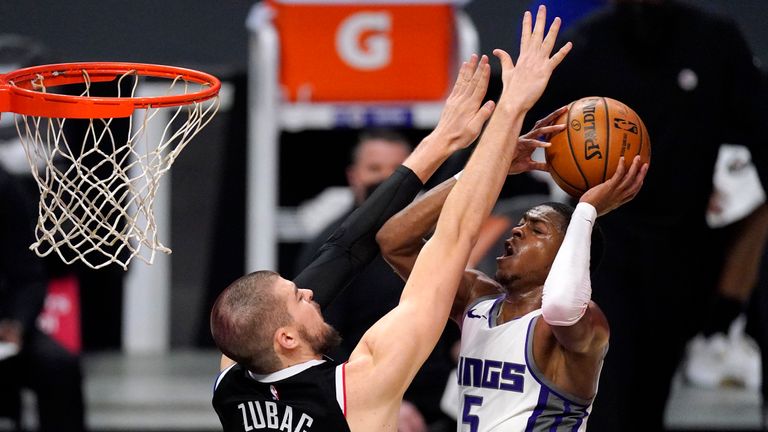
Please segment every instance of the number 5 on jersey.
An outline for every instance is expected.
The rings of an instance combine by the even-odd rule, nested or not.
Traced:
[[[475,414],[471,414],[472,408],[475,406],[481,406],[483,401],[483,397],[468,395],[464,395],[463,407],[462,416],[462,424],[466,424],[469,425],[469,432],[477,432],[479,429],[479,417]]]

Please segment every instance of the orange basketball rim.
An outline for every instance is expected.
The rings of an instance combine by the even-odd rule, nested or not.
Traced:
[[[170,66],[138,63],[108,62],[88,62],[86,63],[67,63],[38,66],[21,69],[0,76],[0,112],[13,112],[18,114],[47,117],[68,118],[117,118],[130,116],[137,108],[178,106],[210,99],[217,95],[221,86],[220,80],[209,74],[194,70]],[[52,93],[46,89],[59,86],[82,83],[113,81],[127,74],[148,77],[170,79],[199,84],[202,89],[188,94],[144,97],[96,97],[84,95],[77,96]]]
[[[44,65],[22,69],[0,76],[0,112],[12,112],[20,142],[25,151],[32,174],[38,185],[40,196],[35,243],[30,246],[40,257],[55,253],[67,264],[79,261],[95,269],[115,263],[127,270],[130,261],[137,257],[151,265],[156,251],[171,253],[158,238],[153,206],[160,179],[169,169],[185,146],[209,123],[218,110],[221,84],[216,77],[199,71],[170,66],[133,63],[97,62]],[[124,122],[113,120],[124,117]]]

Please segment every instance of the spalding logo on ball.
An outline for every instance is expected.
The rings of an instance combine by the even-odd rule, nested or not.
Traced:
[[[642,163],[650,162],[651,150],[650,141],[646,127],[638,115],[624,103],[605,97],[585,97],[570,104],[568,111],[555,121],[559,124],[567,124],[568,128],[549,139],[552,145],[545,150],[546,160],[554,181],[566,192],[575,197],[579,197],[590,188],[611,178],[616,170],[621,156],[625,157],[625,165],[629,168],[635,155],[640,155]]]

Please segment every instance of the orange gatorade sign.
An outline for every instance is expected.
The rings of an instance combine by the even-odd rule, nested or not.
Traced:
[[[331,3],[294,0],[273,0],[274,20],[280,42],[280,80],[288,99],[294,101],[367,101],[378,100],[391,101],[438,100],[444,97],[449,87],[449,77],[453,75],[455,62],[453,56],[455,44],[453,5],[437,2],[410,2],[396,1]]]

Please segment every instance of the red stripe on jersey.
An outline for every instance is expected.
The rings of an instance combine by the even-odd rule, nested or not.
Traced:
[[[347,402],[346,385],[345,372],[345,368],[347,363],[345,362],[342,366],[342,389],[343,393],[344,401],[343,413],[346,419],[347,413]]]

